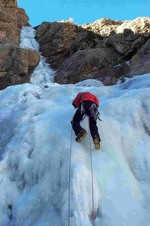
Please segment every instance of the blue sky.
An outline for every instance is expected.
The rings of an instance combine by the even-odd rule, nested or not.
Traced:
[[[125,1],[119,0],[66,0],[18,0],[18,7],[24,8],[30,19],[29,22],[32,26],[38,25],[45,21],[52,22],[58,20],[66,20],[69,18],[73,18],[75,23],[78,24],[91,23],[98,19],[106,17],[116,20],[127,20],[134,19],[137,17],[145,16],[150,17],[150,0],[127,0]]]

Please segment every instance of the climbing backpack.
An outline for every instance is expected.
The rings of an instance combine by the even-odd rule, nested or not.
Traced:
[[[89,92],[81,92],[80,93],[79,92],[73,101],[72,104],[75,108],[81,107],[80,106],[83,101],[90,101],[94,102],[97,106],[99,106],[99,102],[97,97],[93,94]]]

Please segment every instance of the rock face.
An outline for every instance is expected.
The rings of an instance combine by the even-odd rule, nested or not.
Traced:
[[[19,48],[20,30],[23,26],[27,26],[28,24],[28,16],[26,15],[24,10],[17,7],[17,1],[15,0],[0,0],[0,89],[3,89],[10,85],[26,82],[29,82],[31,73],[37,65],[39,61],[39,55],[40,54],[35,51],[31,50],[21,49]]]
[[[130,62],[131,66],[131,71],[132,75],[136,75],[140,74],[149,73],[150,71],[150,38],[141,48],[132,58]]]
[[[47,59],[48,63],[50,63],[53,68],[56,69],[69,57],[70,57],[79,50],[89,49],[92,48],[96,48],[98,43],[102,38],[98,35],[84,29],[83,28],[68,22],[56,22],[52,23],[44,22],[37,29],[36,38],[40,45],[40,50],[42,53]]]
[[[16,46],[8,45],[8,43],[6,44],[0,45],[0,88],[3,89],[7,87],[8,85],[24,83],[30,80],[30,75],[33,71],[35,67],[39,61],[39,53],[38,53],[35,51],[28,49],[22,49]]]
[[[38,26],[37,29],[36,37],[40,45],[40,50],[52,67],[57,70],[55,76],[55,81],[61,83],[74,83],[89,78],[95,78],[101,80],[104,84],[109,85],[115,84],[118,80],[124,76],[132,76],[138,73],[145,73],[149,72],[149,54],[150,48],[149,44],[150,34],[150,18],[141,17],[131,21],[113,21],[107,18],[101,19],[91,24],[87,24],[79,26],[63,21],[51,23],[45,22]],[[146,50],[146,53],[144,57],[146,63],[143,63],[143,55]]]
[[[89,49],[77,51],[73,56],[67,59],[66,60],[59,68],[57,72],[55,77],[55,81],[59,83],[75,83],[79,81],[91,78],[95,78],[94,74],[95,75],[98,75],[104,67],[111,67],[111,65],[115,65],[118,60],[118,56],[114,51],[113,49],[109,48],[96,48],[94,49]],[[108,82],[108,77],[104,76],[105,83],[113,84],[112,83],[112,81],[113,77],[112,76],[111,81]],[[91,73],[92,70],[92,75]]]
[[[19,9],[17,6],[17,1],[15,0],[0,0],[0,40],[8,40],[18,45],[19,43],[20,32],[20,28],[23,26],[26,26],[28,23],[28,17],[25,13],[23,9]]]

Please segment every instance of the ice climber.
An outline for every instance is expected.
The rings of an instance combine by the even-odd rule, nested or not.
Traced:
[[[101,140],[98,132],[97,121],[98,116],[99,112],[98,113],[99,102],[98,98],[93,94],[89,92],[79,92],[73,101],[72,104],[74,107],[74,108],[78,108],[73,117],[72,122],[71,120],[72,127],[76,135],[76,141],[80,143],[87,134],[86,130],[81,127],[80,123],[84,116],[87,115],[89,118],[89,125],[91,136],[92,136],[95,147],[96,150],[100,149],[100,142]]]

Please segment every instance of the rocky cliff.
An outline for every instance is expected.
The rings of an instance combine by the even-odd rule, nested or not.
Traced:
[[[150,72],[150,18],[143,17],[130,21],[115,21],[105,18],[98,20],[93,23],[80,26],[70,23],[67,21],[60,21],[52,23],[46,22],[37,27],[36,38],[40,45],[40,50],[46,58],[48,63],[55,69],[57,70],[55,76],[55,81],[59,83],[74,83],[89,78],[95,78],[101,80],[104,84],[109,85],[115,84],[119,79],[123,79],[124,75],[130,77],[134,75],[147,73]]]
[[[100,19],[90,24],[85,24],[81,26],[71,23],[67,21],[45,22],[36,27],[36,38],[40,45],[40,51],[52,68],[56,70],[55,77],[55,81],[59,83],[75,83],[85,79],[91,78],[100,80],[106,85],[116,84],[120,80],[124,81],[124,77],[131,77],[138,74],[150,73],[150,18],[142,17],[134,20],[122,21],[118,20],[114,21],[107,18]],[[16,0],[0,0],[0,90],[10,85],[22,83],[30,81],[30,77],[33,71],[39,62],[40,56],[38,52],[32,50],[19,48],[19,39],[22,26],[28,26],[28,17],[23,9],[18,8]]]
[[[40,57],[38,52],[31,50],[23,49],[19,48],[19,44],[20,32],[22,26],[27,26],[28,24],[28,17],[23,9],[19,8],[18,8],[16,0],[0,0],[0,89],[3,89],[10,85],[26,82],[29,82],[31,73],[37,65]]]

